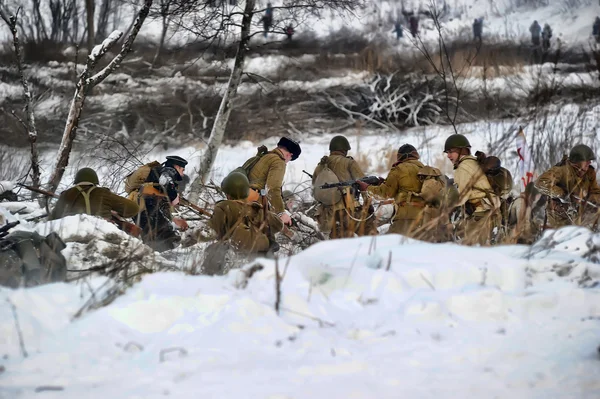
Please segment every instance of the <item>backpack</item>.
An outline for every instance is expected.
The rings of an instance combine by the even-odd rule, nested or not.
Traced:
[[[339,203],[342,199],[342,192],[337,188],[322,189],[321,186],[325,184],[338,183],[340,181],[337,175],[328,167],[327,163],[328,157],[326,156],[321,159],[320,164],[323,168],[315,180],[313,186],[313,197],[321,203],[327,206],[331,206]]]
[[[261,158],[268,153],[267,146],[262,145],[257,148],[257,154],[246,161],[242,166],[235,169],[231,173],[238,172],[244,174],[247,178],[251,171]]]
[[[513,187],[513,180],[512,175],[509,170],[501,166],[501,162],[500,159],[494,156],[487,156],[483,153],[478,151],[475,154],[482,170],[484,173],[491,187],[494,194],[500,197],[504,196],[510,193]]]
[[[157,161],[153,161],[142,166],[133,172],[126,176],[124,180],[125,184],[125,191],[130,194],[134,191],[139,189],[146,181],[152,169],[162,165]]]
[[[429,166],[424,166],[418,170],[417,177],[423,182],[421,190],[418,194],[427,204],[436,206],[440,204],[445,194],[444,190],[446,189],[447,182],[439,169]]]

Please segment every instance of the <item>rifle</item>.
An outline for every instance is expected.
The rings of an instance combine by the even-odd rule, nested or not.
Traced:
[[[572,198],[577,202],[583,205],[588,206],[589,204],[589,206],[598,210],[600,207],[599,205],[574,195],[571,195],[571,199]]]
[[[358,182],[360,181],[366,183],[370,185],[379,185],[383,182],[379,177],[373,176],[368,176],[358,179],[335,183],[327,183],[319,187],[322,189],[326,189],[340,187],[344,187],[351,186],[358,190]]]
[[[193,210],[200,214],[205,216],[212,217],[212,214],[208,211],[192,203],[188,200],[180,195],[180,204]]]
[[[20,223],[20,221],[16,221],[14,222],[8,223],[1,227],[0,228],[0,239],[4,237],[9,234],[8,231]]]
[[[143,229],[133,223],[127,221],[115,211],[111,211],[111,220],[118,228],[134,237],[139,237]],[[38,193],[48,197],[59,198],[58,194],[31,186],[20,183],[16,184],[30,191]]]

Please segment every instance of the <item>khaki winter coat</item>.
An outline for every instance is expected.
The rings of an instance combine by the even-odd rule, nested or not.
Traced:
[[[474,208],[476,213],[500,208],[500,199],[494,194],[491,186],[487,178],[483,172],[476,157],[469,155],[462,157],[454,167],[454,181],[457,186],[459,194],[459,200],[458,205],[463,205],[469,201]]]
[[[86,203],[83,194],[79,191],[78,187],[84,191],[89,193],[90,209],[90,215],[97,216],[106,219],[111,219],[113,210],[124,218],[130,218],[138,214],[139,207],[136,203],[113,193],[109,189],[102,187],[98,187],[90,183],[88,184],[80,184],[67,190],[62,192],[57,202],[48,219],[53,220],[72,215],[81,214],[86,214]]]
[[[248,178],[251,186],[260,190],[267,188],[269,193],[267,195],[274,212],[279,213],[286,211],[282,195],[282,188],[286,167],[285,159],[282,153],[278,148],[264,155],[260,159],[248,174]]]
[[[425,206],[425,201],[418,196],[422,187],[422,182],[418,177],[418,171],[424,166],[418,159],[409,159],[394,164],[387,177],[382,185],[376,186],[368,186],[367,192],[379,199],[393,198],[396,206],[396,212],[394,216],[392,225],[389,232],[394,233],[407,234],[412,227],[413,231],[417,226],[412,223],[419,218]]]
[[[535,183],[535,187],[543,194],[553,198],[559,197],[568,200],[573,195],[597,204],[600,203],[600,188],[597,182],[595,169],[591,166],[583,177],[579,177],[574,167],[567,160],[564,165],[554,166],[542,174]],[[559,203],[555,200],[549,200],[547,205],[548,225],[555,228],[572,223],[566,215],[567,207]],[[580,207],[575,207],[578,211]]]
[[[283,229],[283,223],[277,215],[271,212],[267,212],[267,219],[268,229],[265,225],[262,230],[264,215],[262,205],[256,202],[248,203],[244,200],[225,200],[218,202],[215,206],[214,211],[209,223],[211,227],[216,233],[218,239],[224,241],[229,240],[234,247],[240,251],[253,253],[258,252],[266,252],[270,246],[269,234],[272,236]]]

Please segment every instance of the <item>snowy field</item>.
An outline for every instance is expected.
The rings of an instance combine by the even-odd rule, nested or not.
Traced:
[[[600,362],[596,349],[600,341],[600,291],[583,283],[599,279],[598,252],[600,237],[578,228],[566,228],[537,247],[468,248],[449,244],[427,244],[408,240],[398,235],[322,242],[293,257],[274,260],[260,259],[223,277],[190,276],[177,272],[149,274],[109,305],[73,318],[92,296],[102,298],[107,286],[105,278],[93,278],[71,284],[55,284],[24,290],[0,289],[0,397],[91,398],[225,397],[230,398],[395,398],[399,397],[596,398],[600,393]],[[282,274],[281,299],[276,313],[275,267]],[[248,271],[259,264],[261,270]]]
[[[104,221],[84,216],[37,224],[24,223],[16,228],[46,234],[56,230],[67,243],[68,270],[80,270],[109,261],[108,253],[133,251],[138,257],[137,267],[172,271],[148,274],[105,307],[89,308],[121,285],[104,277],[89,277],[73,282],[16,290],[0,288],[0,391],[0,397],[122,398],[188,397],[317,398],[475,397],[522,398],[570,397],[593,398],[600,396],[600,360],[596,351],[600,341],[600,236],[578,227],[548,232],[537,245],[478,248],[417,242],[397,235],[321,242],[294,256],[273,260],[259,259],[222,277],[191,276],[186,273],[201,257],[206,244],[199,244],[161,257]],[[384,176],[398,147],[407,142],[417,145],[425,162],[443,167],[451,175],[450,164],[441,151],[450,127],[413,128],[401,135],[368,133],[350,136],[352,152],[368,172]],[[305,169],[311,173],[333,135],[302,136],[302,157],[288,165],[285,187],[309,195]],[[514,131],[516,120],[459,125],[476,149],[488,150],[495,136]],[[218,184],[222,177],[254,153],[257,143],[244,142],[221,150],[212,177]],[[92,166],[99,170],[102,182],[120,184],[121,165],[101,165],[92,153],[76,154],[63,183],[68,186],[77,167]],[[142,161],[158,160],[175,153],[197,163],[203,148],[150,152]],[[491,149],[516,173],[515,143],[510,138],[501,151],[498,143]],[[568,129],[570,115],[579,115],[573,105],[554,115],[553,129]],[[276,311],[275,267],[283,274],[278,315]],[[51,152],[44,152],[44,172],[46,176],[53,161]],[[272,149],[277,138],[263,142]],[[22,207],[13,203],[13,212]]]

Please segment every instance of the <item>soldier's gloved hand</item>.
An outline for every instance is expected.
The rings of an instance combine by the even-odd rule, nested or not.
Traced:
[[[173,218],[173,222],[180,230],[185,231],[189,228],[189,226],[186,221],[186,220],[179,218]]]
[[[286,225],[290,226],[292,225],[292,221],[291,217],[288,212],[281,212],[281,213],[277,215],[279,216],[282,222]]]
[[[360,191],[366,191],[369,185],[366,183],[362,181],[358,180],[356,183]]]

